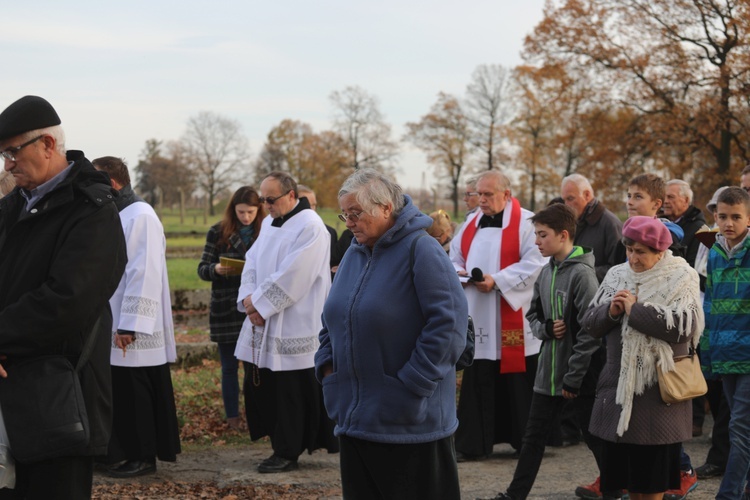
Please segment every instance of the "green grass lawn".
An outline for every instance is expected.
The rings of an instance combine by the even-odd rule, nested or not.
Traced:
[[[167,259],[167,270],[169,278],[170,290],[185,290],[210,289],[211,283],[200,279],[197,274],[197,270],[199,259],[177,258]]]
[[[161,215],[166,234],[182,233],[182,235],[167,238],[167,248],[193,248],[199,255],[205,244],[205,236],[208,229],[213,222],[203,224],[203,210],[191,209],[186,212],[185,223],[180,225],[178,211],[164,210]],[[210,283],[200,280],[197,275],[197,267],[200,259],[180,258],[167,258],[167,264],[170,286],[171,290],[185,290],[206,289],[210,288]],[[319,210],[319,214],[325,223],[336,229],[337,233],[341,234],[346,226],[337,218],[338,210],[328,208]],[[194,235],[183,234],[193,232]],[[221,218],[218,214],[216,221]],[[198,221],[194,224],[194,217]]]
[[[202,251],[206,241],[205,236],[186,236],[182,237],[177,237],[167,238],[167,248],[182,247],[190,247],[195,248],[199,251]]]
[[[179,210],[165,209],[161,211],[160,215],[163,227],[166,233],[187,233],[194,232],[204,238],[210,226],[220,221],[222,217],[222,210],[217,210],[216,215],[205,217],[203,209],[187,209],[183,224],[180,223]],[[340,210],[331,208],[322,208],[317,211],[325,223],[337,229],[337,232],[341,233],[346,226],[336,217]]]

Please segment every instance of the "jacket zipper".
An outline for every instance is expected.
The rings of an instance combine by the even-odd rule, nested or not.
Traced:
[[[555,381],[556,359],[556,352],[557,340],[553,335],[551,350],[551,372],[550,376],[551,392],[551,397],[556,395]],[[552,276],[552,280],[550,288],[550,301],[552,309],[552,320],[560,319],[556,316],[557,311],[554,294],[555,289],[556,277],[558,266],[554,266]]]
[[[352,360],[351,367],[352,373],[355,383],[355,388],[353,397],[354,403],[346,419],[346,426],[348,429],[351,425],[351,420],[358,405],[359,395],[359,383],[357,371],[355,364],[354,350],[353,319],[353,307],[349,311],[349,317],[350,325],[352,325],[351,339],[349,344],[350,348],[350,359]],[[368,273],[370,264],[373,256],[369,256],[365,267],[361,282],[352,302],[352,306],[356,302],[358,295],[361,290],[361,284],[364,280],[367,273]]]

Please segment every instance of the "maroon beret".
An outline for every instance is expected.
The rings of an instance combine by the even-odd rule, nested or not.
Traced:
[[[621,234],[625,237],[659,251],[663,251],[668,249],[672,243],[672,236],[669,230],[661,220],[652,217],[642,216],[633,216],[625,221]]]
[[[41,129],[61,124],[61,120],[55,110],[49,102],[42,98],[37,96],[26,96],[19,99],[7,107],[0,115],[0,140],[4,140],[34,130]]]

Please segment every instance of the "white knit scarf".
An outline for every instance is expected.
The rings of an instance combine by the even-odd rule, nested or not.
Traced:
[[[617,290],[627,290],[637,296],[638,303],[656,309],[660,317],[664,316],[668,330],[675,327],[675,316],[678,320],[677,328],[680,336],[694,335],[693,342],[697,343],[698,339],[704,328],[704,319],[701,306],[698,274],[680,257],[674,257],[668,249],[662,258],[651,269],[638,273],[633,271],[627,262],[610,269],[592,301],[592,305],[609,304]],[[643,394],[646,388],[657,382],[657,367],[665,372],[675,370],[673,352],[669,343],[642,333],[629,326],[627,314],[621,323],[622,350],[620,371],[615,401],[622,407],[616,434],[620,437],[627,431],[631,415],[634,396]]]

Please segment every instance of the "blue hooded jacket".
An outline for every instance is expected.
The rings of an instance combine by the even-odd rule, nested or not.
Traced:
[[[316,376],[322,383],[326,410],[337,425],[333,433],[375,442],[404,444],[429,442],[451,436],[457,428],[455,364],[465,347],[468,313],[466,298],[456,273],[445,251],[434,238],[422,237],[416,242],[413,275],[409,268],[411,243],[433,221],[415,207],[405,194],[405,205],[391,228],[377,240],[372,249],[353,241],[340,264],[323,312],[323,328],[320,334],[320,347],[315,357]],[[322,372],[325,365],[332,365],[333,373],[323,379]]]

